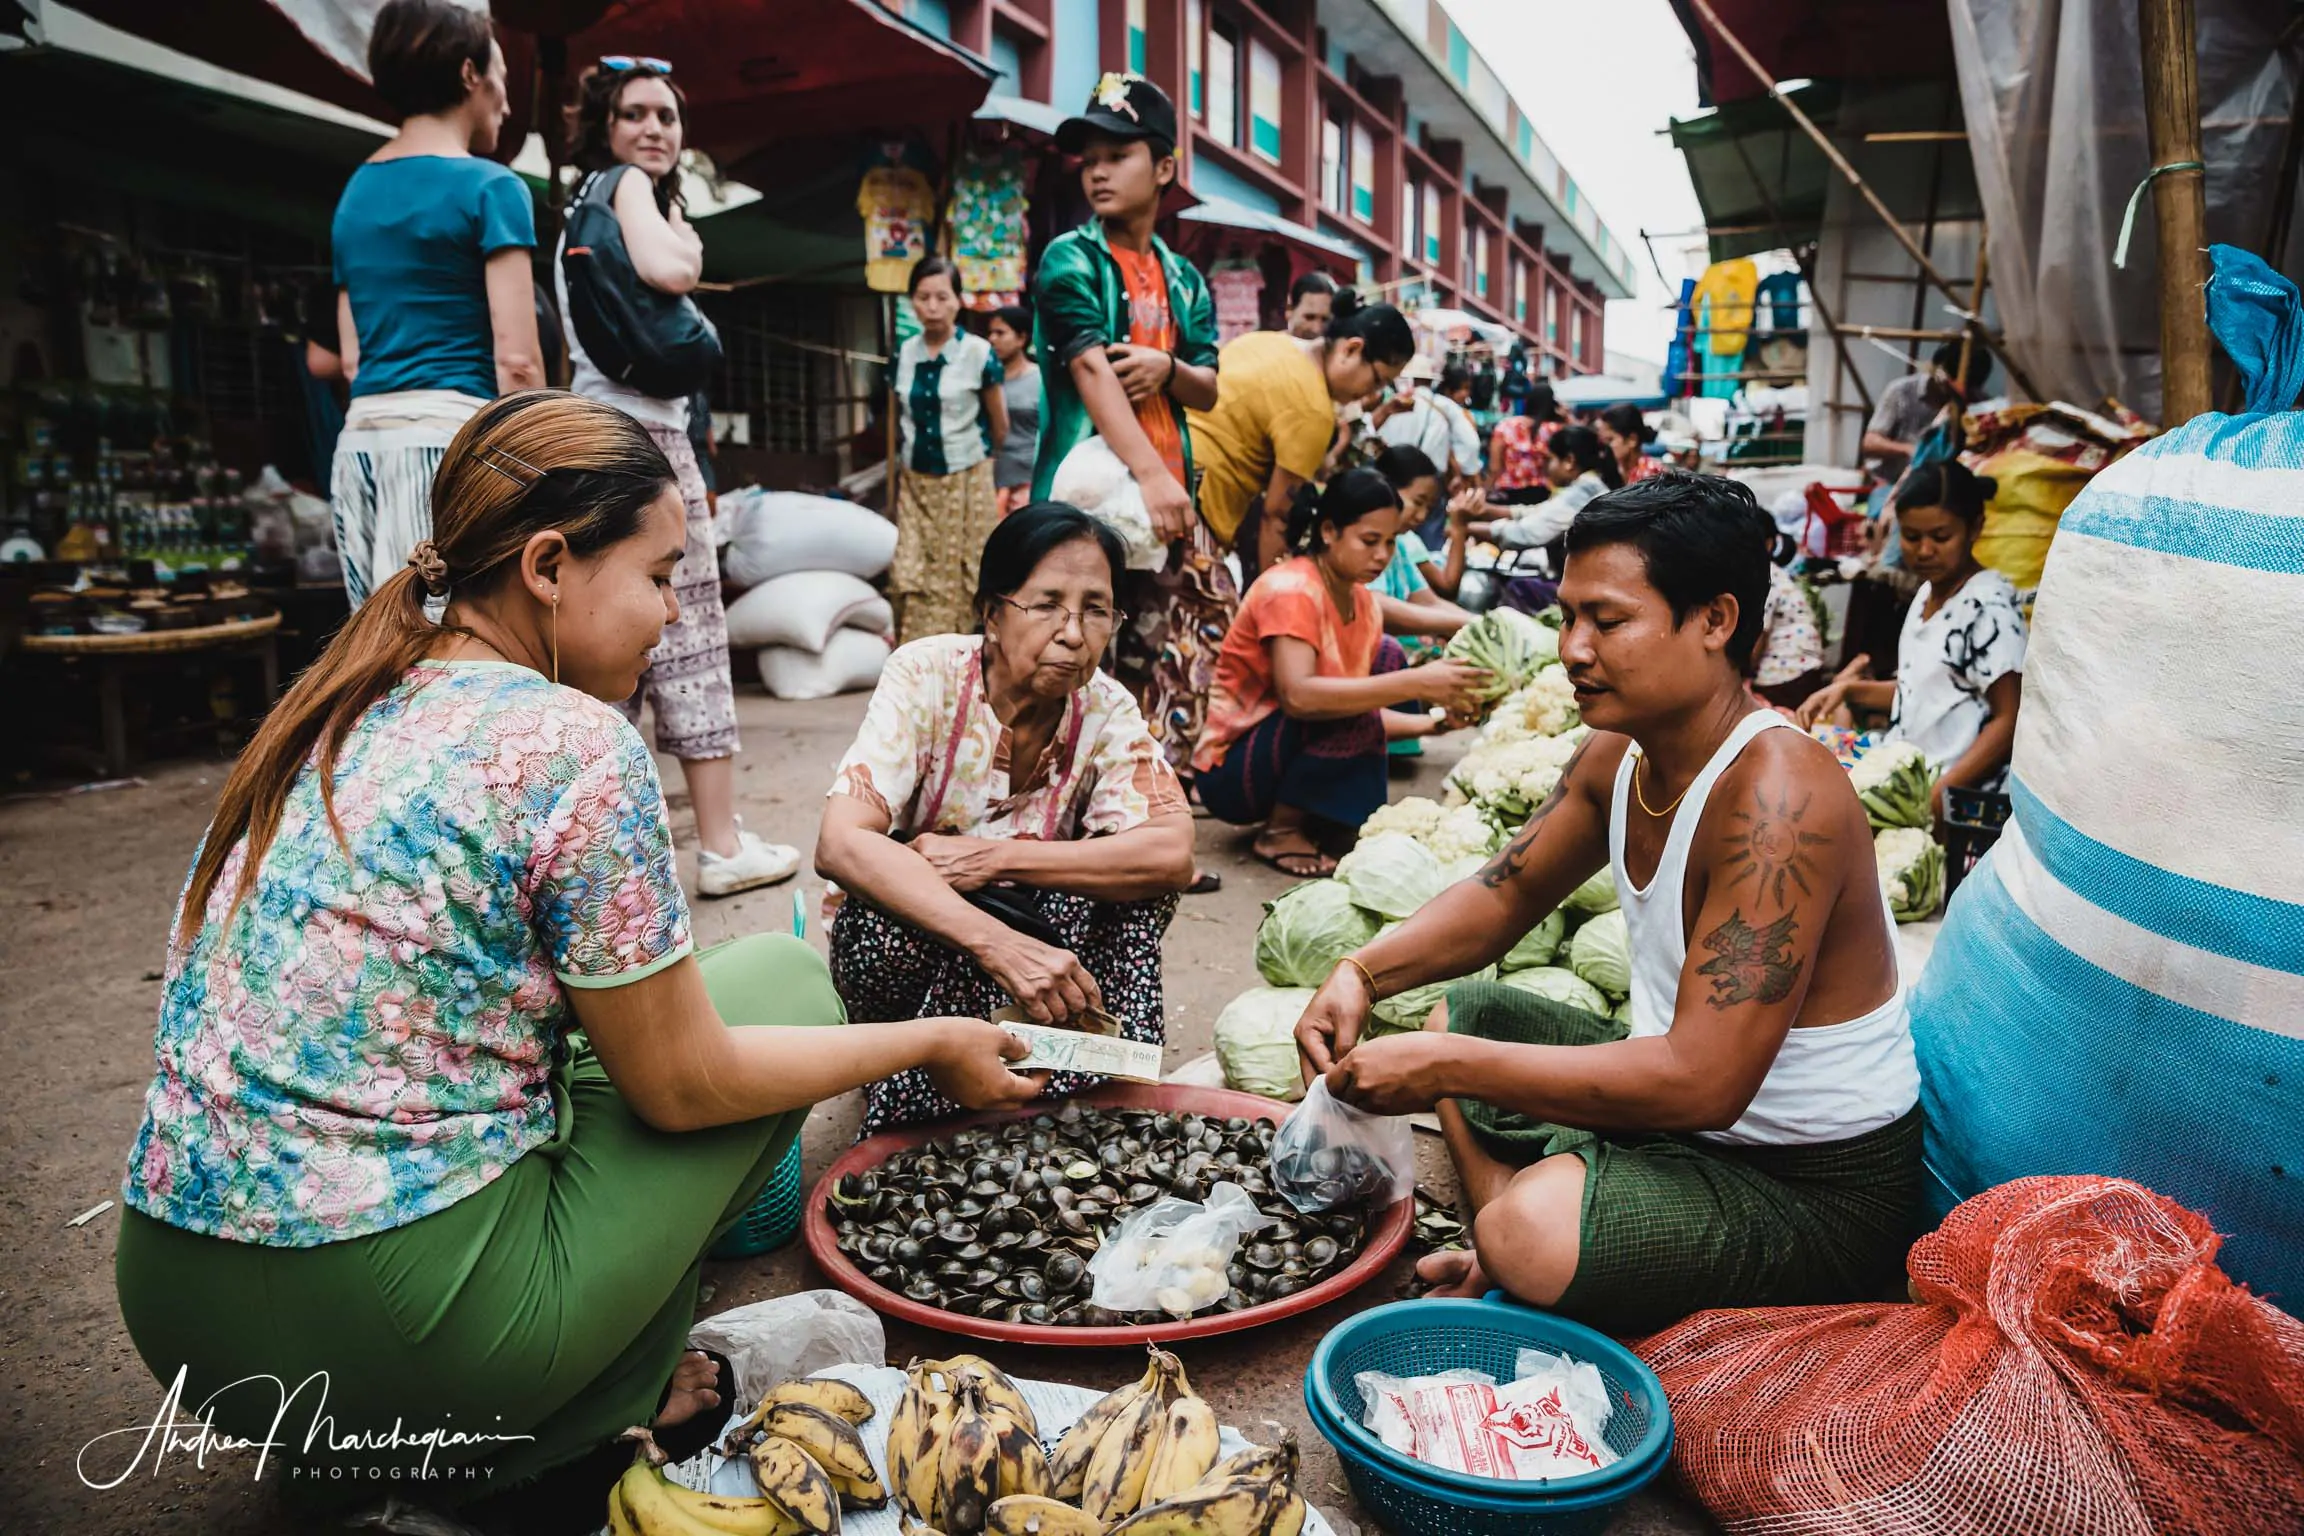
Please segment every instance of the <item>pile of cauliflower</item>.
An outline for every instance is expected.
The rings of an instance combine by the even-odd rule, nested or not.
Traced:
[[[1526,686],[1502,700],[1478,735],[1481,742],[1505,742],[1536,737],[1557,737],[1580,724],[1580,711],[1564,668],[1556,664],[1542,668]]]

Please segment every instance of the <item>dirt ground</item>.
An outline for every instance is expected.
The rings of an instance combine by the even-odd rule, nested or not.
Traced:
[[[13,1100],[0,1122],[0,1375],[7,1397],[0,1433],[0,1532],[198,1533],[202,1536],[281,1536],[302,1530],[250,1476],[247,1457],[227,1456],[202,1468],[181,1456],[103,1492],[86,1486],[76,1466],[82,1446],[101,1432],[151,1423],[162,1398],[119,1323],[111,1274],[117,1207],[73,1228],[70,1220],[116,1194],[148,1080],[166,921],[226,767],[212,759],[144,766],[142,786],[0,802],[0,1075]],[[1326,1444],[1310,1429],[1300,1397],[1304,1369],[1320,1337],[1350,1312],[1390,1300],[1409,1269],[1405,1260],[1381,1281],[1302,1319],[1182,1350],[1194,1380],[1225,1420],[1255,1433],[1268,1420],[1292,1426],[1305,1447],[1304,1493],[1331,1514],[1366,1525]],[[1168,1069],[1208,1051],[1216,1012],[1255,979],[1250,946],[1261,903],[1291,883],[1248,857],[1246,834],[1201,822],[1201,859],[1225,878],[1221,893],[1187,899],[1167,941]],[[861,697],[788,705],[755,693],[740,697],[747,747],[739,768],[740,807],[750,827],[776,840],[811,846],[821,793],[863,710]],[[797,1246],[753,1260],[707,1264],[707,1312],[822,1283]],[[976,1346],[1014,1372],[1109,1388],[1136,1371],[1119,1353]],[[757,930],[788,931],[792,894],[786,886],[696,907],[699,946]],[[1704,1515],[1666,1491],[1637,1498],[1610,1528],[1616,1536],[1711,1532]],[[821,1107],[807,1127],[803,1154],[810,1183],[853,1138],[858,1106],[854,1097]],[[890,1360],[954,1352],[956,1340],[893,1323],[887,1328]],[[1452,753],[1442,744],[1400,793],[1434,793]],[[1427,1184],[1454,1193],[1436,1142],[1421,1137]],[[684,842],[689,825],[674,763],[663,771]]]

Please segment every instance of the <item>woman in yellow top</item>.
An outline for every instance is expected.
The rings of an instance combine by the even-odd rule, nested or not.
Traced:
[[[1354,289],[1337,291],[1324,336],[1306,341],[1284,332],[1256,331],[1237,337],[1218,353],[1219,399],[1211,412],[1190,412],[1189,425],[1196,463],[1203,473],[1198,498],[1201,515],[1218,538],[1239,550],[1245,580],[1284,557],[1284,527],[1297,489],[1319,473],[1336,430],[1337,408],[1387,384],[1415,353],[1414,337],[1403,315],[1391,305],[1362,306]]]

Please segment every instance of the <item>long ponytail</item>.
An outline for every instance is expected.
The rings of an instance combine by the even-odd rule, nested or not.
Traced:
[[[478,412],[454,437],[433,482],[434,536],[405,567],[380,584],[274,707],[228,776],[184,897],[175,938],[188,945],[236,846],[245,838],[247,850],[232,894],[233,912],[250,892],[298,776],[311,762],[332,832],[347,844],[332,799],[337,756],[352,725],[446,636],[471,633],[457,625],[432,623],[425,612],[428,597],[455,589],[460,596],[482,596],[506,579],[531,536],[558,529],[574,555],[585,557],[640,531],[646,509],[675,479],[670,465],[637,421],[612,407],[558,391],[534,390],[500,398]]]

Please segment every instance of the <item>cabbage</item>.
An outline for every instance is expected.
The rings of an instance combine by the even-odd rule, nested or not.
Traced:
[[[1630,952],[1627,922],[1620,909],[1595,916],[1577,930],[1569,947],[1569,964],[1574,973],[1613,1000],[1630,995]]]
[[[1415,838],[1399,833],[1383,833],[1361,841],[1338,865],[1333,878],[1350,892],[1351,900],[1372,913],[1396,919],[1411,915],[1440,892],[1447,882],[1440,859]]]
[[[1315,994],[1312,988],[1252,988],[1233,999],[1217,1017],[1214,1028],[1214,1049],[1229,1088],[1289,1102],[1300,1098],[1305,1089],[1293,1030]]]
[[[1944,898],[1945,864],[1943,849],[1924,831],[1914,828],[1894,828],[1878,832],[1875,839],[1875,854],[1880,884],[1896,923],[1920,922],[1934,915]]]
[[[1440,804],[1426,797],[1413,796],[1377,809],[1359,828],[1359,836],[1364,839],[1388,832],[1402,833],[1423,840],[1438,828],[1446,813]]]
[[[1613,876],[1612,862],[1603,864],[1595,874],[1584,882],[1565,899],[1564,906],[1571,911],[1585,915],[1593,915],[1618,910],[1619,900]]]
[[[1267,984],[1276,987],[1316,987],[1324,982],[1339,960],[1374,937],[1378,920],[1354,905],[1349,891],[1333,879],[1302,883],[1265,905],[1265,915],[1256,934],[1255,953],[1257,969]]]
[[[1506,974],[1500,978],[1502,984],[1603,1017],[1608,1016],[1609,1002],[1588,983],[1571,971],[1555,967],[1537,967]]]
[[[1566,926],[1566,913],[1556,909],[1516,942],[1500,963],[1500,969],[1504,974],[1549,965],[1558,952]]]
[[[1633,1005],[1631,999],[1627,996],[1612,1009],[1611,1017],[1625,1025],[1629,1031],[1633,1023]]]
[[[1936,777],[1922,750],[1907,741],[1880,744],[1863,753],[1849,769],[1850,780],[1875,829],[1902,828],[1927,829],[1933,822],[1931,799]]]
[[[1490,966],[1465,976],[1419,986],[1378,1002],[1371,1011],[1377,1023],[1388,1028],[1371,1030],[1371,1036],[1423,1028],[1433,1011],[1444,1000],[1448,989],[1461,980],[1492,980],[1496,978],[1496,967]],[[1400,924],[1391,922],[1380,932],[1379,937],[1392,932]]]
[[[1479,617],[1452,636],[1443,651],[1446,658],[1464,661],[1493,674],[1480,697],[1484,704],[1492,704],[1526,685],[1543,665],[1557,659],[1557,636],[1527,616],[1511,609],[1497,609]]]

